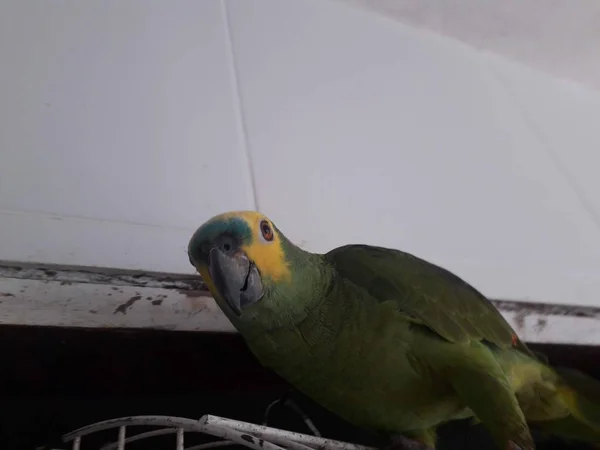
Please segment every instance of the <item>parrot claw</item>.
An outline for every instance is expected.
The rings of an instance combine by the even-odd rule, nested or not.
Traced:
[[[269,404],[265,411],[263,421],[263,425],[268,426],[269,416],[272,408],[278,404],[289,408],[299,416],[312,433],[314,435],[321,438],[321,434],[312,421],[304,411],[290,398],[291,392],[287,391],[283,396]]]
[[[434,450],[433,448],[426,445],[416,440],[412,439],[402,436],[396,436],[392,438],[391,444],[384,448],[383,450]]]

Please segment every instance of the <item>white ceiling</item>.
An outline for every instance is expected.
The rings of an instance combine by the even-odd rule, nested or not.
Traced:
[[[600,1],[596,0],[337,0],[345,3],[361,7],[410,25],[428,29],[433,32],[457,39],[471,46],[496,53],[559,77],[574,80],[595,88],[600,88]]]

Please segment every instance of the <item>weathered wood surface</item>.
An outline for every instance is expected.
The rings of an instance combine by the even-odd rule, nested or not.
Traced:
[[[233,327],[218,308],[198,275],[147,273],[107,269],[9,263],[0,263],[0,324],[44,326],[100,328],[159,329],[178,331],[234,332]],[[600,308],[557,304],[550,304],[500,300],[493,301],[525,341],[541,343],[600,345]]]
[[[233,331],[233,327],[217,307],[199,276],[93,269],[15,264],[0,264],[0,324],[99,328],[140,328],[193,331]]]

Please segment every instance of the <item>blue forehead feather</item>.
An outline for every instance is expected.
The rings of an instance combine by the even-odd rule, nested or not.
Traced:
[[[200,227],[196,233],[195,237],[195,241],[209,242],[223,234],[229,234],[241,240],[243,244],[249,245],[253,239],[252,230],[246,221],[240,218],[233,217],[226,220],[219,220],[207,223]]]

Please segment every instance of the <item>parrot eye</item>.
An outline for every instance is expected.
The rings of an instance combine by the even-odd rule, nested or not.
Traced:
[[[263,238],[267,241],[272,241],[274,237],[274,235],[273,231],[271,227],[267,221],[263,220],[260,224],[260,228]]]

